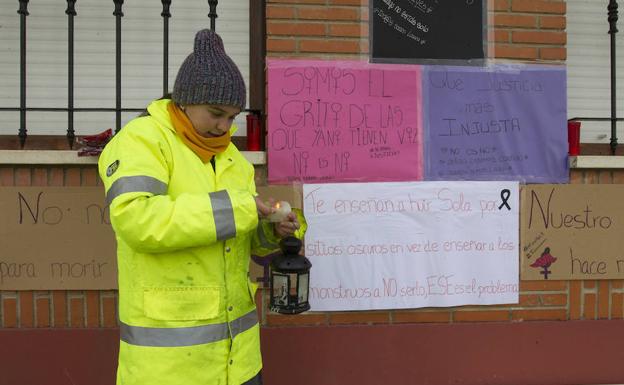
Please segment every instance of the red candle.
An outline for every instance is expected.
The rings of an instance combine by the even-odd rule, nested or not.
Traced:
[[[576,156],[580,154],[580,132],[581,122],[577,121],[568,121],[568,132],[569,154],[571,156]]]
[[[254,113],[250,113],[246,116],[247,122],[247,151],[260,151],[260,122],[259,115]]]

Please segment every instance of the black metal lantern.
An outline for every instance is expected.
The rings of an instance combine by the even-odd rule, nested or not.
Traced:
[[[309,275],[311,264],[309,260],[304,256],[299,254],[302,244],[301,240],[292,236],[281,239],[280,243],[281,253],[274,256],[271,262],[270,291],[270,305],[271,311],[284,314],[297,314],[309,310],[310,306],[308,301],[309,293]]]

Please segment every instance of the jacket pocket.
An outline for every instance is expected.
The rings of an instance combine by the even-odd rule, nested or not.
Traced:
[[[144,313],[147,317],[158,320],[170,320],[174,321],[197,320],[207,320],[219,316],[221,309],[221,287],[166,287],[164,288],[148,288],[144,289]]]

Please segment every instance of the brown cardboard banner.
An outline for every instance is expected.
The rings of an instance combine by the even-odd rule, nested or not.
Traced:
[[[624,189],[623,185],[528,185],[523,188],[521,196],[521,232],[520,236],[521,280],[531,280],[624,279]]]
[[[0,233],[0,289],[5,290],[95,289],[113,289],[117,287],[116,276],[116,244],[104,198],[103,187],[2,187],[0,191]]]
[[[110,223],[108,208],[105,203],[103,187],[1,187],[0,195],[0,290],[105,290],[117,288],[116,242]],[[301,189],[293,186],[266,186],[257,188],[262,199],[286,200],[295,208],[302,208]],[[268,276],[268,260],[254,258],[250,265],[250,277],[254,282],[265,281]]]

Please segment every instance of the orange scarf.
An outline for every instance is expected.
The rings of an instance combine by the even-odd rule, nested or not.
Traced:
[[[199,135],[193,126],[187,115],[173,101],[168,104],[168,110],[172,124],[176,132],[185,144],[205,163],[209,162],[214,155],[220,153],[224,152],[230,143],[231,139],[229,131],[222,136],[209,138]]]

